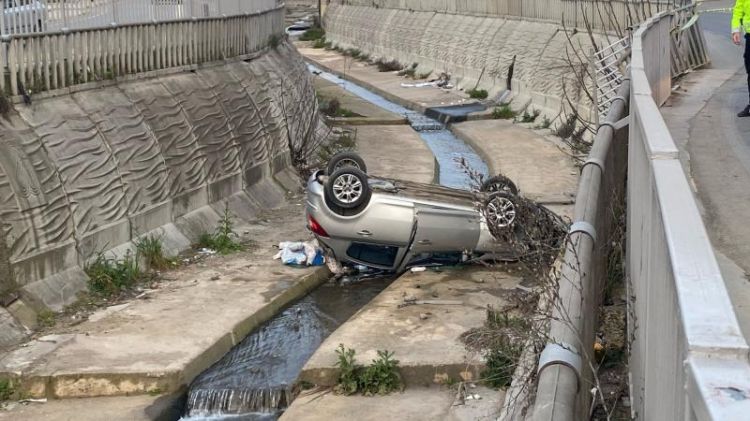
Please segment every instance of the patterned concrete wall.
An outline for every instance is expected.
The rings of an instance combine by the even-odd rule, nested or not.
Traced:
[[[302,137],[315,132],[319,124],[314,93],[306,68],[293,47],[283,44],[258,58],[167,76],[116,85],[38,101],[29,106],[19,105],[0,121],[0,241],[0,296],[6,303],[17,294],[36,311],[46,308],[59,310],[75,298],[75,294],[87,285],[82,268],[86,260],[99,251],[123,252],[132,245],[131,240],[157,230],[171,250],[183,249],[204,230],[212,230],[226,202],[236,215],[250,217],[254,210],[279,204],[284,192],[273,179],[291,181],[288,171],[290,164],[289,144],[301,142]]]
[[[332,4],[325,17],[327,39],[344,48],[357,48],[373,56],[396,60],[405,65],[418,63],[417,73],[448,72],[460,88],[471,89],[478,85],[494,94],[505,89],[510,65],[516,55],[512,91],[523,101],[529,101],[549,115],[556,115],[561,108],[564,89],[574,103],[580,103],[585,110],[591,109],[591,100],[582,92],[578,79],[572,71],[567,58],[576,56],[571,43],[585,60],[593,47],[590,37],[581,33],[570,35],[572,44],[559,25],[547,23],[505,19],[500,17],[486,17]]]

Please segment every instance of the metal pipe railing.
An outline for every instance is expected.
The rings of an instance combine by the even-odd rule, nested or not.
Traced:
[[[594,339],[592,315],[600,303],[600,293],[594,267],[598,265],[598,260],[606,259],[606,250],[608,226],[612,224],[613,214],[602,211],[603,199],[613,192],[622,191],[622,186],[608,185],[624,181],[624,173],[605,178],[605,172],[618,172],[617,165],[610,169],[606,163],[612,162],[617,123],[627,115],[630,81],[626,78],[619,90],[618,100],[614,101],[605,120],[599,127],[589,158],[582,169],[568,248],[565,253],[556,300],[550,320],[549,342],[540,359],[536,403],[534,411],[534,421],[575,421],[581,419],[578,408],[579,392],[588,383],[583,379],[591,377],[591,356],[590,349]],[[617,157],[622,161],[626,157]]]

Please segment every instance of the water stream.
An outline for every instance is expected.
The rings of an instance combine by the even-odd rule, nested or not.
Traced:
[[[471,181],[464,169],[455,161],[460,158],[464,158],[470,168],[483,174],[487,175],[489,171],[487,165],[472,147],[458,138],[439,121],[394,103],[377,94],[370,91],[365,88],[331,73],[323,71],[315,66],[308,64],[309,70],[315,75],[338,85],[345,90],[369,102],[393,113],[405,116],[414,130],[418,132],[421,137],[433,153],[438,162],[440,168],[439,183],[445,186],[465,189],[471,187]],[[436,89],[434,88],[413,88],[417,89]]]
[[[190,388],[184,420],[197,421],[240,420],[245,421],[276,420],[293,399],[293,385],[305,363],[328,335],[390,284],[391,278],[375,278],[343,285],[329,282],[286,309],[263,326],[252,333],[219,361],[195,379]]]
[[[276,420],[291,403],[295,394],[294,383],[306,362],[328,335],[384,289],[393,280],[389,278],[374,278],[363,281],[339,285],[329,282],[289,307],[252,333],[219,361],[195,379],[190,387],[183,421],[220,421],[237,420],[245,421]],[[468,188],[472,183],[461,166],[456,163],[456,158],[463,158],[473,170],[488,174],[487,166],[471,147],[456,137],[440,122],[398,105],[353,83],[343,80],[332,74],[311,67],[315,74],[339,85],[346,90],[374,104],[394,113],[405,116],[433,152],[440,166],[440,183],[449,187]]]

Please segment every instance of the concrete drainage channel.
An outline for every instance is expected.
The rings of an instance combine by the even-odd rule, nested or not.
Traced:
[[[293,386],[303,366],[327,336],[391,283],[392,278],[374,278],[369,280],[340,285],[334,282],[327,283],[286,309],[250,335],[220,360],[194,380],[188,393],[183,420],[199,421],[240,420],[244,421],[276,420],[292,401],[295,393]]]
[[[183,420],[197,421],[242,420],[276,420],[294,399],[294,384],[304,365],[328,335],[390,284],[393,278],[375,278],[343,285],[329,282],[286,309],[253,333],[215,364],[195,379],[188,393]],[[471,147],[453,135],[440,121],[397,105],[355,84],[310,66],[311,71],[362,98],[389,111],[406,116],[411,124],[432,151],[438,163],[440,184],[451,187],[468,188],[472,183],[466,171],[455,161],[462,157],[471,169],[487,175],[488,166]]]
[[[471,169],[486,175],[489,171],[487,165],[473,148],[458,138],[442,123],[436,119],[396,104],[352,82],[343,79],[331,73],[323,71],[315,66],[308,64],[308,68],[315,75],[337,84],[343,89],[354,94],[367,101],[393,113],[405,116],[414,130],[418,132],[421,137],[431,150],[437,161],[439,168],[439,183],[445,186],[459,188],[467,188],[473,184],[463,168],[457,164],[456,159],[464,158]],[[453,113],[461,112],[465,113],[477,111],[476,108],[469,107],[453,108]],[[385,143],[389,139],[383,139]]]

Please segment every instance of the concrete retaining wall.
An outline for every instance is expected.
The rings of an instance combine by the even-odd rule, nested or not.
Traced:
[[[530,102],[549,115],[555,116],[565,102],[561,100],[565,91],[574,103],[580,103],[585,111],[591,108],[591,102],[581,89],[579,81],[565,58],[578,55],[586,59],[592,50],[592,42],[587,34],[570,34],[571,43],[560,26],[551,23],[531,22],[494,17],[487,17],[331,4],[325,17],[327,39],[344,48],[357,48],[372,56],[398,60],[403,65],[419,64],[416,73],[433,72],[435,76],[441,72],[449,73],[460,89],[471,89],[476,86],[489,91],[492,96],[505,89],[510,65],[516,56],[512,85],[517,106]],[[596,35],[597,42],[606,45],[604,36]],[[573,51],[571,44],[576,46],[577,53]]]
[[[24,305],[38,312],[44,309],[60,310],[86,288],[85,261],[96,253],[107,250],[120,255],[133,248],[133,240],[148,233],[160,236],[169,252],[187,248],[201,233],[213,231],[226,204],[240,218],[251,219],[254,213],[280,203],[291,184],[289,142],[295,143],[316,130],[319,124],[313,88],[304,64],[293,47],[283,44],[257,58],[160,77],[89,90],[37,101],[30,106],[19,105],[0,120],[0,239],[6,239],[0,246],[0,293],[6,306],[18,295]]]

